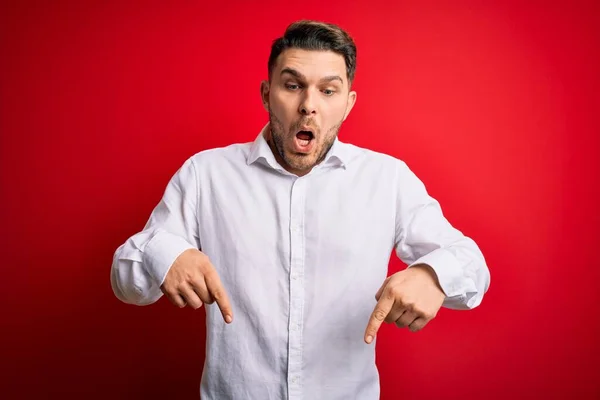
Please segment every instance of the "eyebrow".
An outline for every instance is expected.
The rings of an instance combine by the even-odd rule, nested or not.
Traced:
[[[287,67],[282,69],[281,74],[283,76],[286,72],[287,73],[299,79],[306,81],[306,77],[298,71],[294,69]],[[320,79],[320,82],[331,82],[337,80],[341,83],[344,84],[343,80],[340,76],[336,75],[329,75],[331,76],[326,76]]]

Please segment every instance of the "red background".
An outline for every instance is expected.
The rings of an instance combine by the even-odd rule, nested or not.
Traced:
[[[150,307],[125,306],[113,296],[108,276],[114,249],[143,226],[173,173],[189,155],[206,148],[253,140],[267,118],[259,99],[259,83],[265,76],[270,43],[296,18],[313,18],[339,23],[354,36],[358,47],[357,105],[341,131],[342,140],[394,155],[406,161],[425,182],[453,224],[479,242],[492,273],[492,285],[480,308],[469,312],[442,310],[426,329],[416,334],[385,325],[377,348],[383,399],[546,398],[600,398],[599,263],[598,259],[600,112],[599,8],[592,4],[566,2],[525,6],[519,3],[465,2],[274,2],[25,2],[3,3],[0,24],[0,124],[1,222],[2,228],[0,398],[197,398],[204,353],[204,311],[176,310],[164,299]],[[403,268],[394,258],[391,271]]]

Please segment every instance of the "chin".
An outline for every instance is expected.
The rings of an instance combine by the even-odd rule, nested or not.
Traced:
[[[288,156],[286,162],[290,167],[296,170],[301,171],[305,171],[311,169],[314,165],[314,157],[311,155],[300,156],[293,154]]]

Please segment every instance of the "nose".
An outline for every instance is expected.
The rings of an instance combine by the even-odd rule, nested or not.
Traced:
[[[303,115],[312,115],[316,114],[316,107],[315,96],[311,94],[309,90],[307,90],[304,95],[300,103],[299,108],[299,112]]]

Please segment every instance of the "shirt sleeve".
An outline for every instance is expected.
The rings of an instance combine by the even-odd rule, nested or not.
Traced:
[[[443,306],[452,309],[472,309],[479,305],[490,285],[490,274],[483,255],[476,243],[451,225],[443,214],[439,202],[428,194],[423,182],[413,173],[405,163],[399,162],[397,172],[397,207],[395,238],[395,250],[398,257],[410,267],[419,264],[429,265],[435,272],[441,287],[446,295]]]
[[[157,302],[162,295],[160,288],[172,264],[179,255],[186,250],[194,248],[200,249],[200,243],[196,208],[198,189],[195,165],[190,157],[174,175],[169,182],[161,200],[151,213],[150,217],[142,231],[135,234],[131,237],[115,251],[111,269],[111,284],[113,291],[117,298],[126,303],[138,305],[145,305]]]

